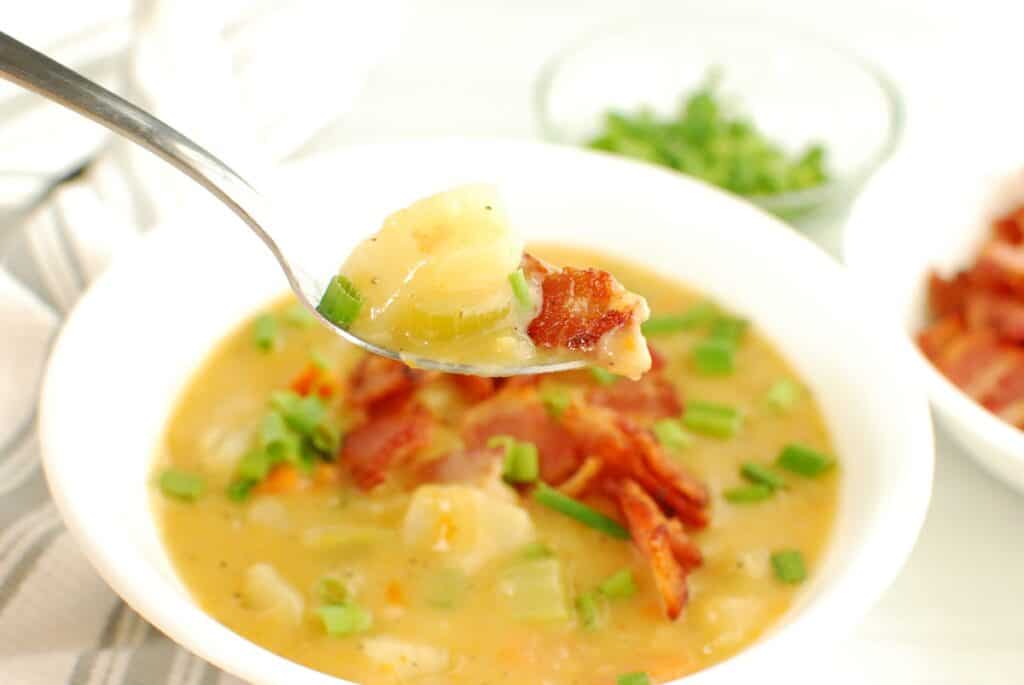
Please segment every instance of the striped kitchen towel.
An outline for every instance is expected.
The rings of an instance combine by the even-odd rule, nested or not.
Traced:
[[[38,386],[50,345],[66,312],[122,245],[184,204],[211,202],[197,187],[144,152],[86,126],[65,141],[59,133],[82,122],[16,92],[19,108],[5,107],[7,91],[0,88],[0,142],[17,126],[20,156],[8,145],[0,147],[0,685],[213,685],[239,682],[172,643],[119,600],[91,568],[60,521],[41,474],[34,424]],[[98,51],[63,58],[78,69],[103,66],[114,84],[121,73],[129,96],[253,176],[302,150],[315,150],[317,133],[350,107],[370,67],[396,39],[400,0],[352,5],[321,0],[226,0],[214,3],[191,0],[138,0],[117,35],[134,36],[134,51],[111,39],[93,41]],[[68,54],[26,37],[34,45],[60,58]],[[45,160],[23,174],[24,159]],[[34,199],[32,210],[20,211],[29,197]]]

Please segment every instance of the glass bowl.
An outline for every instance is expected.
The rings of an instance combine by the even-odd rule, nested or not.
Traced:
[[[902,102],[896,88],[879,70],[851,53],[796,30],[736,19],[646,19],[599,30],[568,46],[548,61],[537,79],[534,104],[543,138],[553,142],[583,145],[600,131],[607,111],[635,112],[645,107],[662,116],[677,113],[686,95],[706,83],[711,73],[716,75],[720,97],[734,110],[749,118],[765,136],[792,152],[802,151],[812,142],[826,147],[829,178],[824,184],[800,191],[745,197],[749,201],[803,229],[811,230],[840,222],[863,183],[891,153],[899,140],[904,118]]]

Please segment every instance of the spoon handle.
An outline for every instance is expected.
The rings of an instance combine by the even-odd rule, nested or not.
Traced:
[[[268,211],[262,198],[243,178],[212,154],[167,124],[89,79],[0,31],[0,77],[26,88],[100,124],[147,149],[190,177],[231,208],[264,242],[281,265],[293,289],[301,295],[302,287],[276,243],[264,229]]]

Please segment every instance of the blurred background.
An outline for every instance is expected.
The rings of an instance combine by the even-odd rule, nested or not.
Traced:
[[[379,0],[375,2],[275,0],[92,0],[88,3],[36,0],[6,10],[2,30],[138,101],[256,179],[280,164],[346,144],[444,136],[472,136],[538,139],[556,137],[542,119],[542,73],[586,35],[644,21],[691,31],[691,40],[708,40],[694,25],[721,18],[808,34],[877,65],[895,94],[894,146],[884,154],[950,166],[986,147],[1021,148],[1024,95],[1020,76],[1023,11],[1020,2],[908,0],[704,0],[519,0]],[[14,510],[43,492],[41,484],[20,496],[14,488],[37,478],[31,427],[37,382],[56,324],[121,243],[186,203],[204,202],[200,190],[183,184],[151,160],[119,144],[98,127],[0,82],[0,384],[0,484],[0,494]],[[1024,666],[1024,644],[1016,621],[1024,608],[1013,585],[1024,573],[1024,556],[1010,543],[1024,518],[1020,498],[967,462],[940,432],[938,474],[932,514],[910,565],[858,633],[830,656],[829,683],[1018,683]],[[803,58],[807,85],[788,84],[842,117],[848,90],[811,56]],[[836,255],[846,208],[860,186],[853,184],[843,199],[795,225]],[[0,663],[20,656],[5,636],[0,614]],[[608,89],[621,85],[609,71]]]

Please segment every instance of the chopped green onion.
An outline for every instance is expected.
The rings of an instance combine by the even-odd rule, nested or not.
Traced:
[[[316,321],[315,316],[302,304],[296,303],[289,307],[284,314],[284,319],[286,323],[297,328],[305,329],[311,327]]]
[[[226,494],[229,499],[235,502],[242,502],[248,499],[253,488],[258,484],[257,481],[246,479],[240,479],[230,483],[226,490]]]
[[[803,387],[798,383],[790,379],[781,379],[772,385],[766,393],[764,397],[764,401],[767,406],[778,413],[783,414],[791,410],[801,398],[803,394]]]
[[[274,462],[269,453],[263,450],[256,449],[252,449],[243,456],[239,462],[236,470],[239,477],[242,479],[256,482],[261,481],[267,476]]]
[[[343,636],[366,632],[372,625],[372,615],[366,610],[356,605],[348,603],[321,606],[315,610],[320,617],[327,633],[332,636]]]
[[[535,481],[539,475],[539,460],[538,451],[534,443],[522,442],[517,442],[506,448],[506,453],[503,470],[503,476],[505,480],[514,483],[529,483]]]
[[[461,570],[454,568],[442,568],[428,578],[425,590],[425,601],[431,606],[438,608],[452,608],[459,604],[467,591],[469,583],[466,574]]]
[[[613,519],[581,502],[570,497],[541,482],[534,491],[534,499],[541,504],[577,520],[583,524],[619,539],[628,540],[631,536],[626,529]]]
[[[508,278],[514,295],[519,304],[524,308],[528,308],[532,306],[532,300],[528,284],[523,271],[521,268],[509,274]]]
[[[697,371],[704,375],[728,375],[733,373],[735,369],[734,361],[735,345],[732,341],[716,338],[709,338],[699,342],[692,348],[691,353],[692,360]]]
[[[271,314],[263,314],[256,318],[252,325],[252,339],[257,348],[263,351],[268,352],[274,349],[276,342],[278,325],[276,317]]]
[[[834,458],[804,445],[792,443],[785,446],[780,453],[777,462],[780,467],[807,477],[815,477],[828,470],[835,464]]]
[[[289,427],[280,413],[273,411],[265,415],[259,431],[259,444],[274,463],[290,459],[297,455],[299,450],[299,437]]]
[[[711,328],[710,337],[714,339],[726,341],[736,344],[740,342],[749,326],[749,322],[741,318],[729,316],[720,316],[714,322]]]
[[[162,492],[167,496],[186,501],[195,501],[202,495],[205,489],[205,480],[199,475],[175,469],[170,467],[162,473],[159,479],[159,486]]]
[[[636,594],[637,588],[632,571],[629,569],[623,569],[603,581],[598,587],[599,590],[604,596],[615,599],[623,599],[631,597]]]
[[[311,446],[319,453],[321,457],[328,461],[333,461],[341,445],[341,435],[339,429],[335,426],[329,423],[325,423],[318,426],[309,437]]]
[[[788,549],[775,552],[771,556],[772,565],[776,576],[780,581],[790,584],[796,584],[802,582],[806,577],[806,568],[802,554],[799,550],[793,549]]]
[[[785,482],[782,476],[764,465],[752,462],[744,462],[741,467],[741,474],[747,479],[753,483],[764,485],[774,489],[780,489],[785,487]]]
[[[549,558],[554,556],[553,552],[544,542],[536,541],[525,546],[520,552],[518,556],[524,560],[533,560]]]
[[[654,422],[651,428],[660,444],[673,450],[680,451],[690,446],[694,440],[693,436],[686,432],[678,419],[666,418]]]
[[[572,397],[565,388],[558,386],[543,388],[540,393],[540,398],[548,414],[554,418],[560,418],[571,403]]]
[[[683,419],[684,426],[695,432],[719,438],[729,438],[734,436],[739,430],[742,424],[742,415],[736,408],[726,405],[694,400],[687,403]]]
[[[320,601],[325,605],[341,605],[350,600],[350,593],[348,585],[338,576],[329,574],[322,577],[318,580],[316,588],[316,594]]]
[[[723,494],[726,500],[735,504],[744,504],[762,501],[771,497],[774,493],[774,489],[766,484],[755,483],[726,490]]]
[[[617,678],[616,685],[652,685],[649,677],[646,673],[640,672],[634,672],[621,675]]]
[[[664,335],[688,330],[711,322],[718,316],[718,307],[710,302],[700,302],[681,314],[658,316],[652,317],[641,324],[641,330],[644,336]]]
[[[332,278],[317,309],[324,317],[339,327],[346,328],[352,324],[358,316],[363,303],[363,298],[350,281],[344,276],[340,274]]]
[[[609,385],[613,384],[619,380],[619,376],[599,367],[590,367],[589,370],[592,376],[597,382],[600,385]]]
[[[580,622],[583,628],[587,630],[594,630],[603,627],[605,622],[604,600],[598,592],[591,591],[578,596],[575,603]]]
[[[290,428],[301,435],[312,435],[316,428],[320,426],[326,416],[326,407],[322,399],[315,395],[303,396],[291,391],[277,391],[271,394],[270,401],[271,407],[278,411]]]

